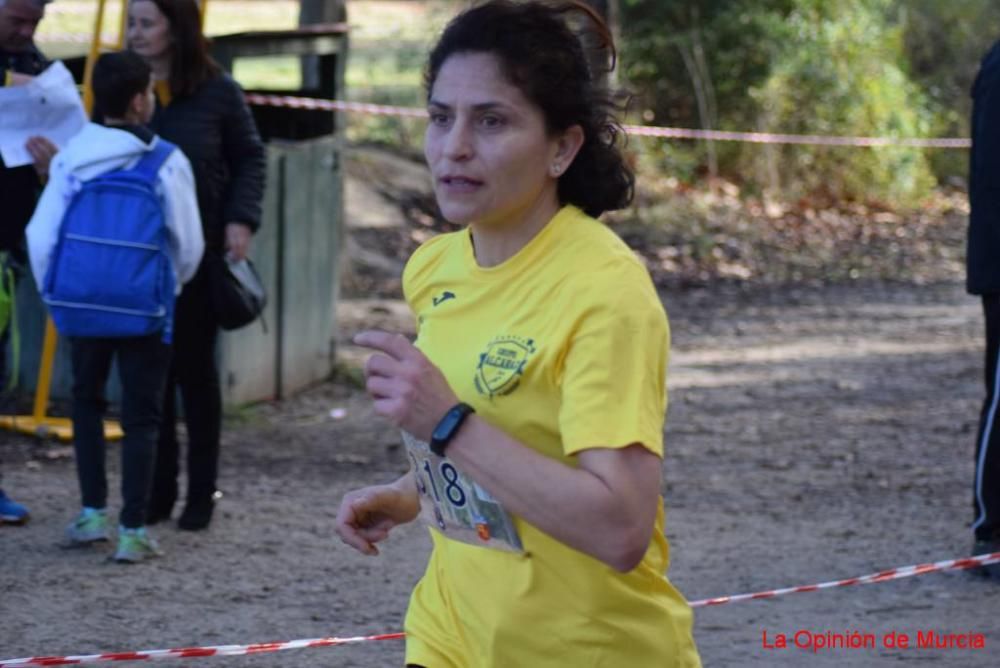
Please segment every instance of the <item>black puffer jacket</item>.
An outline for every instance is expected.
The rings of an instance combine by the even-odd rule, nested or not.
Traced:
[[[20,251],[24,230],[31,217],[42,185],[33,167],[29,165],[15,168],[7,168],[0,157],[0,202],[0,251]],[[5,82],[8,71],[31,75],[37,75],[47,67],[48,62],[37,48],[32,47],[27,51],[15,53],[0,50],[0,86]]]
[[[241,89],[233,79],[223,74],[204,82],[193,94],[175,98],[166,107],[158,106],[150,125],[151,129],[165,139],[178,145],[192,165],[197,188],[197,195],[207,248],[219,251],[223,248],[225,224],[232,222],[244,223],[256,232],[260,224],[265,174],[265,150]]]
[[[1000,42],[998,42],[984,58],[973,88],[972,141],[969,188],[970,210],[967,255],[967,290],[973,294],[1000,293]]]

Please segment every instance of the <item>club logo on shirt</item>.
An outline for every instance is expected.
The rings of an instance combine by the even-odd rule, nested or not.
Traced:
[[[519,384],[529,358],[536,350],[533,340],[514,336],[502,336],[494,339],[480,355],[475,378],[475,384],[479,393],[490,398],[509,394],[515,390]]]

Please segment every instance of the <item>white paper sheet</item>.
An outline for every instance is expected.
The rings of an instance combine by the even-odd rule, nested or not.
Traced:
[[[56,61],[26,85],[0,87],[0,153],[6,166],[15,167],[30,164],[34,161],[24,145],[31,136],[43,136],[60,148],[86,124],[87,118],[80,96],[71,74],[61,62]]]

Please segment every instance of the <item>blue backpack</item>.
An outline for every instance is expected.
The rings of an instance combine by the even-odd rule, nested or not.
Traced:
[[[57,330],[64,336],[114,338],[144,336],[163,331],[163,342],[171,342],[176,282],[169,254],[169,239],[162,202],[156,191],[157,173],[176,146],[157,137],[153,147],[130,169],[113,170],[83,183],[70,202],[62,222],[58,242],[44,282],[42,297],[49,309]]]

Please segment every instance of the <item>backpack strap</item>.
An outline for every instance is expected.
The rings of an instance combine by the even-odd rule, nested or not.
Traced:
[[[132,170],[150,181],[154,180],[164,163],[177,146],[157,136],[154,141],[152,148],[136,163]]]

